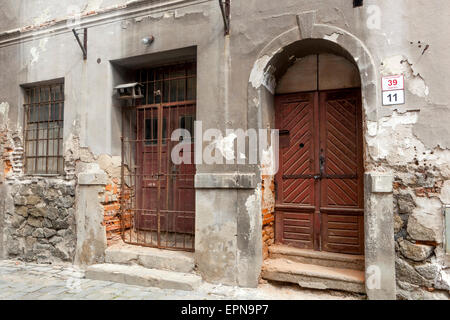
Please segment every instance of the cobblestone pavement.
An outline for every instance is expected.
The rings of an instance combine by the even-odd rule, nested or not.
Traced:
[[[200,300],[223,299],[239,300],[270,299],[292,300],[299,299],[309,300],[314,299],[361,299],[361,297],[338,292],[323,292],[300,289],[296,286],[277,286],[270,284],[261,284],[258,288],[252,289],[209,284],[204,282],[196,291],[187,291],[135,286],[105,281],[90,280],[84,278],[84,271],[69,265],[43,265],[7,260],[2,260],[0,264],[0,300],[110,300],[114,299],[121,300]]]

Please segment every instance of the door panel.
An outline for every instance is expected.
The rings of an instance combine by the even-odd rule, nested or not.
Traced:
[[[321,122],[320,147],[325,157],[325,166],[324,174],[320,182],[321,186],[321,204],[322,230],[322,249],[328,251],[359,254],[363,252],[363,169],[362,136],[361,128],[362,124],[360,94],[358,90],[340,90],[336,91],[320,92]]]
[[[363,252],[363,173],[360,90],[347,89],[341,90],[284,95],[276,97],[276,126],[280,131],[280,169],[276,176],[276,242],[295,246],[335,252],[359,254]]]
[[[277,128],[281,128],[280,133],[280,168],[275,180],[276,186],[276,214],[278,218],[276,222],[277,238],[284,243],[303,248],[314,248],[314,230],[316,194],[316,186],[312,177],[316,171],[315,164],[316,144],[314,139],[315,133],[314,120],[316,115],[315,104],[315,95],[310,93],[286,95],[277,100],[276,120]]]

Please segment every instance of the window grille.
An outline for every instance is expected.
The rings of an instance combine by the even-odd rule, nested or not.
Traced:
[[[64,84],[43,85],[24,88],[26,93],[25,98],[24,110],[25,124],[24,136],[25,140],[25,172],[28,174],[60,174],[64,172],[63,143],[64,102]]]

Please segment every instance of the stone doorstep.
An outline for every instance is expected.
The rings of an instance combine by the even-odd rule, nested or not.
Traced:
[[[262,270],[262,278],[268,280],[295,283],[302,287],[317,289],[330,289],[339,290],[357,293],[365,293],[365,287],[364,272],[357,270],[337,268],[301,263],[283,259],[269,259],[264,262]]]
[[[170,289],[190,291],[194,290],[199,287],[202,282],[201,277],[193,274],[183,273],[164,270],[151,269],[136,265],[104,264],[96,264],[88,267],[86,271],[86,278],[94,280],[109,281],[131,285],[151,287],[157,287],[163,289]]]
[[[269,247],[269,257],[273,259],[278,259],[280,258],[302,263],[329,267],[333,267],[347,269],[351,269],[363,271],[365,270],[365,260],[364,255],[356,255],[344,254],[321,251],[317,251],[292,247],[284,245],[273,245]]]
[[[111,246],[106,249],[105,262],[115,264],[122,264],[131,265],[135,264],[152,269],[158,269],[186,273],[193,272],[195,267],[194,257],[193,253],[188,252],[165,250],[154,248],[130,245],[121,242]]]

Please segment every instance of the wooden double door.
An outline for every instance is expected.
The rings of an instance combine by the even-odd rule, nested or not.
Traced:
[[[321,91],[276,96],[276,126],[280,131],[279,170],[275,178],[276,202],[275,210],[276,222],[276,242],[307,249],[353,254],[362,254],[364,250],[363,235],[364,218],[363,179],[363,158],[361,96],[360,89],[341,89],[343,90]]]

